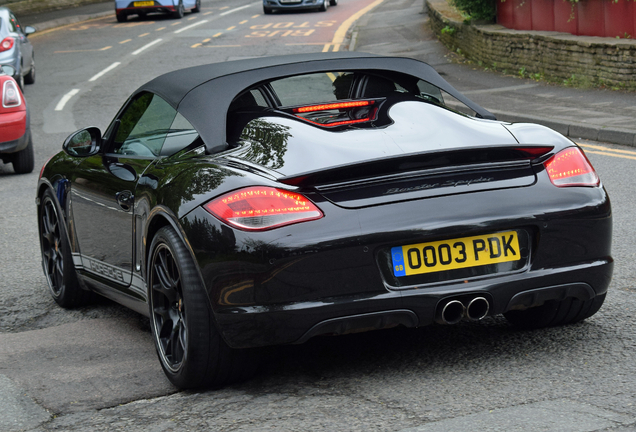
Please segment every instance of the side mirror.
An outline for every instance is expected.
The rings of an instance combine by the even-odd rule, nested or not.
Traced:
[[[24,32],[27,36],[28,35],[32,34],[36,32],[36,29],[34,27],[30,26],[25,26],[24,28]]]
[[[13,66],[7,65],[0,65],[0,74],[2,74],[10,76],[14,76],[16,72],[16,70]]]
[[[64,142],[63,149],[68,155],[73,156],[84,157],[93,155],[99,152],[102,142],[101,131],[96,127],[90,127],[88,128],[82,129],[71,134]]]

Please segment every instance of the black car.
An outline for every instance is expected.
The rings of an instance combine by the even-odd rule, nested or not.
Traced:
[[[594,315],[603,303],[613,270],[611,251],[612,218],[609,198],[591,164],[576,143],[540,125],[503,123],[459,93],[426,64],[415,60],[350,53],[328,53],[262,58],[200,66],[167,73],[142,86],[127,101],[103,134],[95,127],[74,132],[43,169],[37,190],[38,217],[44,270],[54,299],[65,308],[87,303],[93,291],[149,316],[159,358],[167,377],[178,387],[219,385],[248,375],[255,363],[253,347],[303,342],[314,336],[402,326],[415,327],[438,323],[450,324],[502,314],[515,325],[532,328],[573,323]],[[450,109],[444,101],[452,97],[475,112],[471,117]]]

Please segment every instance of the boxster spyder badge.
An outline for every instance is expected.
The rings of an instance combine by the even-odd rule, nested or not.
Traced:
[[[502,314],[514,325],[529,328],[575,323],[595,314],[602,305],[612,274],[610,201],[593,167],[577,144],[540,125],[504,123],[454,89],[427,64],[408,58],[390,58],[357,53],[327,53],[253,59],[194,67],[159,76],[134,92],[104,132],[91,126],[67,137],[62,150],[44,166],[37,188],[38,215],[43,266],[53,298],[63,307],[77,307],[97,292],[149,316],[159,359],[168,378],[179,388],[218,385],[247,376],[255,368],[257,347],[304,342],[315,335],[338,334],[374,328],[450,324]],[[466,105],[475,115],[458,114],[444,102],[450,96]]]

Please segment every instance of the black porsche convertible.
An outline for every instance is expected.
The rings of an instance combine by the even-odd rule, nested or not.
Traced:
[[[591,164],[576,143],[540,125],[503,123],[454,89],[431,66],[415,60],[350,53],[326,53],[251,59],[195,67],[167,73],[143,85],[126,102],[104,133],[93,126],[73,133],[42,170],[36,196],[43,266],[52,296],[60,306],[70,308],[87,303],[96,292],[150,317],[159,360],[168,378],[179,388],[219,385],[247,376],[255,365],[254,348],[271,345],[301,343],[314,336],[402,326],[409,327],[455,323],[502,314],[514,325],[530,329],[578,322],[595,314],[603,303],[614,267],[611,255],[612,218],[609,198]],[[474,115],[466,115],[451,108],[460,102]]]

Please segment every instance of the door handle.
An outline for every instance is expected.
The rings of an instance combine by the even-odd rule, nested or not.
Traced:
[[[121,191],[116,194],[116,199],[118,204],[123,210],[127,212],[131,210],[133,206],[134,200],[134,196],[131,191],[125,190],[127,191]]]

